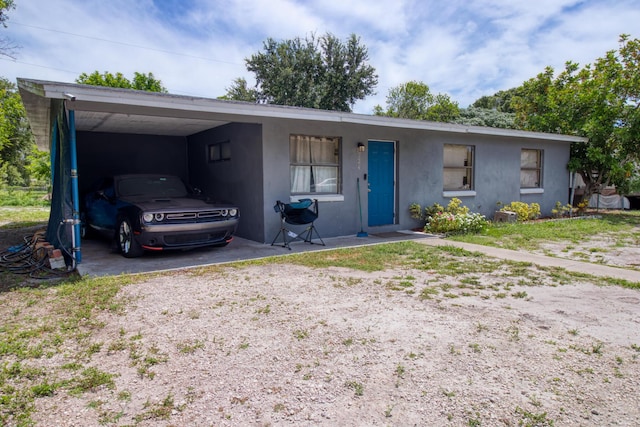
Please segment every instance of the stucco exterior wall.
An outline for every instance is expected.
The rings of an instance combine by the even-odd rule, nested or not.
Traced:
[[[370,233],[416,228],[420,224],[411,218],[408,209],[411,203],[418,203],[425,207],[437,202],[446,206],[453,197],[446,197],[443,191],[443,148],[445,144],[475,145],[475,196],[457,196],[472,210],[492,218],[498,201],[505,204],[515,201],[540,203],[543,215],[549,215],[556,202],[568,203],[569,175],[566,167],[569,157],[569,142],[443,132],[337,123],[325,123],[309,121],[265,120],[263,127],[264,161],[265,180],[263,189],[265,202],[263,209],[265,228],[264,241],[269,242],[278,229],[280,223],[271,206],[277,200],[290,201],[290,190],[288,142],[290,134],[341,137],[342,201],[320,201],[320,218],[315,223],[323,237],[355,234],[360,228],[356,181],[360,178],[364,229]],[[367,158],[368,150],[360,154],[355,147],[359,141],[368,145],[368,140],[396,141],[396,215],[394,224],[378,227],[368,227]],[[520,157],[522,148],[543,149],[543,188],[537,194],[520,194]]]
[[[473,145],[475,147],[474,188],[476,194],[472,196],[456,196],[470,209],[492,218],[498,202],[505,204],[515,201],[541,204],[542,215],[549,215],[557,200],[564,204],[568,203],[569,175],[567,168],[570,144],[566,142],[493,136],[435,133],[428,137],[429,143],[434,145],[429,169],[425,178],[430,184],[426,197],[416,194],[416,202],[426,206],[436,202],[446,206],[452,197],[443,197],[443,183],[442,179],[443,163],[443,148],[445,144]],[[542,188],[532,195],[520,190],[520,157],[522,149],[538,149],[543,150]]]
[[[229,202],[238,206],[240,210],[241,218],[238,229],[236,234],[244,238],[263,242],[264,230],[262,210],[255,208],[265,206],[262,190],[263,186],[262,145],[261,125],[255,124],[232,123],[206,131],[188,137],[188,155],[189,179],[193,185],[201,189],[216,200]],[[231,153],[230,160],[210,162],[208,156],[209,145],[229,141]]]

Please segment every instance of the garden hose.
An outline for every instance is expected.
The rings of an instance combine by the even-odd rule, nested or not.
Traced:
[[[52,269],[49,265],[49,256],[47,248],[43,246],[38,246],[37,244],[45,241],[45,233],[42,229],[32,235],[24,236],[22,244],[12,246],[0,251],[0,271],[16,274],[23,274],[35,279],[50,279],[52,278],[66,276],[69,272],[65,270]]]

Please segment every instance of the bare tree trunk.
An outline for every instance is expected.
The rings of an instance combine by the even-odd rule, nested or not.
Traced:
[[[602,188],[602,179],[604,175],[601,171],[589,171],[581,170],[583,171],[578,171],[585,185],[584,191],[582,197],[582,201],[590,199],[593,194],[597,194]]]

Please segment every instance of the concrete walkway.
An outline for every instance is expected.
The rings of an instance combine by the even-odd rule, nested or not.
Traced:
[[[528,253],[442,239],[435,236],[413,231],[401,231],[388,233],[372,234],[365,237],[349,236],[325,238],[326,246],[296,242],[291,245],[291,250],[238,238],[225,248],[206,248],[190,251],[147,254],[138,259],[127,259],[114,252],[108,242],[96,240],[83,241],[83,262],[78,265],[78,270],[81,275],[99,276],[132,273],[157,272],[217,264],[304,252],[353,247],[409,240],[428,245],[447,245],[460,247],[470,251],[476,251],[492,257],[516,261],[529,262],[544,266],[553,266],[601,277],[608,277],[640,283],[640,272],[631,270]]]
[[[559,267],[570,271],[588,274],[595,276],[622,279],[627,281],[640,283],[640,271],[633,270],[615,267],[548,256],[487,246],[460,242],[437,238],[423,238],[415,241],[424,244],[434,246],[453,246],[476,252],[480,252],[488,256],[508,260],[523,262],[528,262],[542,266]]]

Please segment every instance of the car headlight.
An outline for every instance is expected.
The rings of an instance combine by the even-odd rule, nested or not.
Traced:
[[[229,216],[235,217],[236,215],[237,217],[238,211],[237,209],[236,209],[230,209],[229,212]]]
[[[153,221],[154,215],[151,213],[144,213],[142,219],[143,217],[144,222],[145,222],[149,223]]]
[[[226,217],[227,217],[229,213],[227,209],[221,209],[220,212],[221,216]]]
[[[164,219],[164,214],[162,213],[155,213],[154,215],[154,219],[159,222],[163,221]]]

